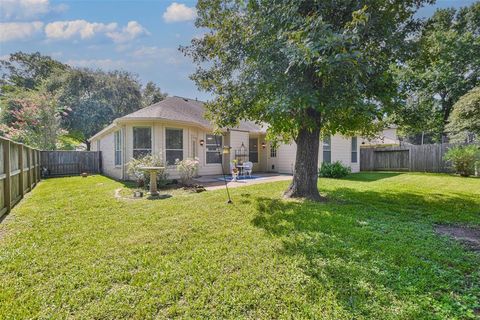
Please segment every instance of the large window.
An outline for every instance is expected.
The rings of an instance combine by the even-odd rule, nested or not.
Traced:
[[[331,163],[331,138],[330,136],[323,138],[323,162],[327,163]]]
[[[357,144],[357,137],[352,137],[351,142],[351,162],[353,163],[357,163],[358,159]]]
[[[258,138],[253,138],[249,139],[249,161],[253,163],[258,163]]]
[[[207,134],[206,137],[206,163],[209,164],[214,164],[218,163],[218,164],[222,163],[222,151],[221,153],[222,139],[223,137],[220,135]]]
[[[165,134],[165,143],[166,161],[168,165],[174,165],[177,160],[182,162],[183,158],[183,129],[175,129],[167,128]]]
[[[122,163],[122,144],[121,131],[119,130],[114,133],[114,142],[115,162],[115,166],[120,166]]]
[[[151,128],[149,127],[133,127],[133,158],[137,159],[141,158],[147,155],[151,155],[152,151]]]

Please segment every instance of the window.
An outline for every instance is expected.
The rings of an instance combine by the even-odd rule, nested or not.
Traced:
[[[323,162],[327,163],[331,163],[331,138],[330,136],[323,138]]]
[[[119,130],[114,133],[114,149],[115,155],[114,159],[115,163],[114,162],[115,166],[120,166],[122,163],[122,146],[121,131]]]
[[[253,163],[258,163],[258,139],[256,138],[251,138],[253,139],[249,139],[249,161]]]
[[[151,127],[133,127],[133,158],[137,159],[141,158],[147,155],[151,155],[152,151],[151,131]]]
[[[219,163],[220,165],[222,162],[222,151],[221,153],[222,139],[223,138],[221,135],[217,135],[207,134],[206,137],[206,163],[209,164]]]
[[[171,129],[167,128],[165,134],[165,143],[166,163],[169,165],[174,165],[177,160],[182,161],[183,159],[183,129]]]
[[[270,157],[272,158],[276,158],[277,156],[277,148],[274,144],[270,144]]]
[[[357,137],[352,137],[351,142],[351,162],[353,163],[357,163],[358,156],[357,147]]]

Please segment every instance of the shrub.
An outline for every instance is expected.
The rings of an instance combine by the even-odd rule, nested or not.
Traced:
[[[141,187],[149,185],[150,179],[150,175],[143,170],[139,169],[142,167],[154,166],[155,167],[160,167],[164,166],[163,160],[156,156],[148,155],[138,159],[134,159],[130,160],[127,164],[127,173],[135,178],[140,188]],[[157,186],[163,186],[167,184],[168,174],[165,170],[161,170],[157,175]]]
[[[454,147],[448,150],[444,157],[445,160],[450,161],[452,166],[456,173],[464,177],[467,177],[475,173],[475,167],[476,163],[480,160],[480,154],[479,147],[475,145],[469,145],[467,146],[460,146]]]
[[[339,161],[337,161],[333,163],[329,163],[323,162],[320,169],[319,170],[319,176],[321,177],[334,178],[341,178],[347,176],[351,171],[350,167],[345,166]]]
[[[192,180],[197,174],[199,163],[198,159],[197,158],[193,159],[187,159],[180,161],[175,162],[178,173],[179,171],[181,183],[184,185],[190,185],[192,182]]]

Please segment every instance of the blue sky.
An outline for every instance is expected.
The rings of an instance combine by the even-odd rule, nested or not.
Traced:
[[[142,82],[153,81],[169,94],[208,100],[209,94],[197,90],[194,84],[188,77],[194,70],[194,65],[177,50],[179,45],[187,45],[193,37],[201,36],[202,31],[195,28],[193,21],[195,17],[195,1],[143,0],[138,1],[90,0],[65,1],[47,0],[0,0],[0,57],[4,58],[9,54],[17,51],[32,52],[38,51],[66,63],[77,66],[107,69],[122,69],[136,73]],[[437,7],[459,7],[471,4],[475,0],[438,0],[434,6],[421,9],[419,16],[430,16]]]

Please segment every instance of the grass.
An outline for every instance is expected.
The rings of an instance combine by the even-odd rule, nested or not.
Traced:
[[[433,226],[440,223],[480,226],[480,179],[431,174],[361,173],[340,180],[320,179],[319,188],[331,201],[322,204],[282,200],[281,195],[288,181],[231,189],[234,205],[226,205],[224,189],[197,194],[179,193],[166,200],[118,200],[113,191],[125,185],[101,176],[50,179],[43,182],[20,203],[0,226],[0,319],[40,318],[45,319],[77,318],[81,319],[225,318],[415,319],[475,319],[480,315],[480,257],[451,239],[434,234]]]

